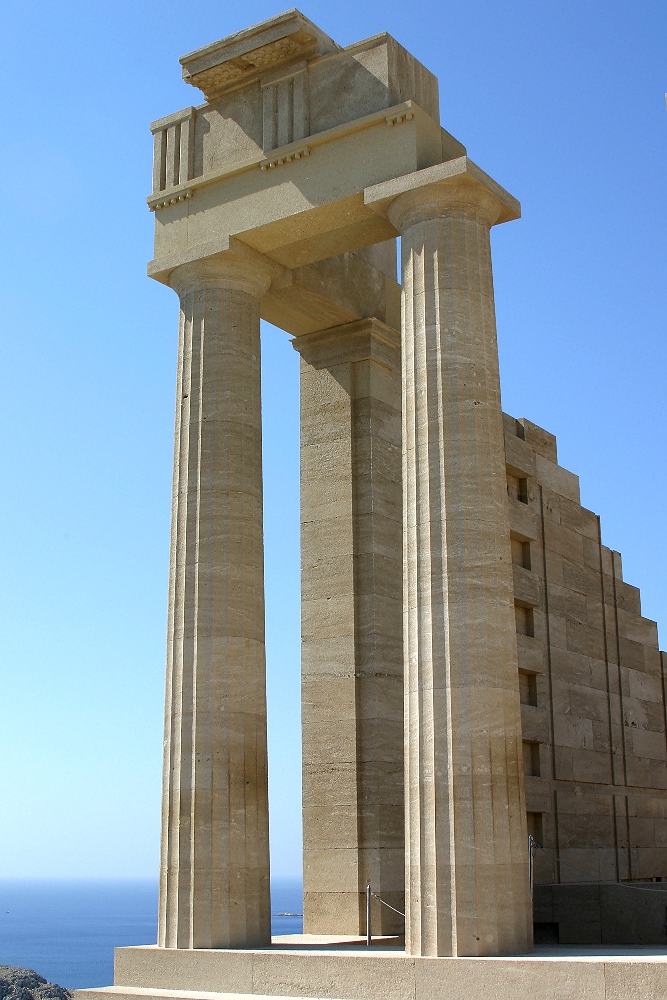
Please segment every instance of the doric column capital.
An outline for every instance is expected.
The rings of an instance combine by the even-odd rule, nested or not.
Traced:
[[[455,211],[461,211],[479,216],[490,226],[520,217],[520,205],[517,201],[470,160],[463,156],[367,188],[364,192],[364,203],[373,210],[386,216],[397,231],[401,233],[417,222]]]
[[[169,285],[182,297],[187,291],[200,288],[218,287],[246,292],[259,299],[268,291],[272,280],[272,275],[269,269],[262,266],[261,262],[246,259],[232,252],[225,252],[216,255],[178,266],[172,270],[169,276]]]
[[[376,318],[366,318],[360,320],[296,337],[291,341],[292,347],[314,368],[323,368],[342,363],[370,360],[376,361],[390,370],[400,366],[400,333]]]

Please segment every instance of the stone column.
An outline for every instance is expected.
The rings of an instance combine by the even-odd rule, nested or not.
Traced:
[[[400,341],[398,332],[373,318],[298,337],[293,342],[301,357],[302,668],[304,867],[304,929],[306,933],[364,934],[366,929],[366,883],[397,909],[403,910],[403,707],[401,603],[402,570],[400,422]],[[372,904],[374,934],[403,932],[403,918],[377,903]]]
[[[489,231],[492,224],[518,215],[518,203],[463,157],[377,187],[375,194],[397,193],[386,213],[402,237],[403,349],[404,582],[407,950],[413,955],[500,955],[524,952],[531,946],[532,924],[529,893],[519,694],[508,511]]]
[[[162,831],[158,945],[169,948],[224,948],[258,946],[270,943],[269,849],[268,832],[261,439],[259,304],[271,281],[267,273],[229,254],[175,268],[169,280],[181,303],[177,391],[169,603]]]

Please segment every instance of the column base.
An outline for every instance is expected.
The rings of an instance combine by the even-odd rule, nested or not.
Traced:
[[[506,958],[418,958],[407,956],[394,939],[382,939],[370,949],[356,939],[291,935],[286,938],[274,938],[271,948],[248,950],[190,950],[160,949],[154,946],[116,949],[116,985],[107,988],[75,991],[75,1000],[241,1000],[245,997],[336,998],[340,1000],[436,1000],[466,1000],[483,996],[493,1000],[579,1000],[630,1000],[667,994],[667,953],[651,947],[621,948],[544,948],[531,955]]]

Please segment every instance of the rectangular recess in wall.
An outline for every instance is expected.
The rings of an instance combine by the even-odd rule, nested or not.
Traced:
[[[539,777],[541,772],[540,769],[540,757],[539,744],[535,742],[523,741],[522,747],[523,749],[524,773],[527,776]]]
[[[521,604],[515,603],[515,617],[517,634],[534,637],[534,621],[533,608]]]
[[[538,703],[537,696],[537,675],[523,670],[519,670],[519,682],[520,700],[521,704],[528,705],[536,707]]]
[[[542,823],[543,814],[538,812],[527,812],[527,832],[529,836],[532,836],[537,845],[541,847],[543,846],[543,821]]]
[[[513,564],[531,571],[531,559],[530,542],[511,536],[511,544],[512,560]]]
[[[525,478],[520,478],[507,472],[507,492],[509,497],[525,504],[528,504],[528,480]]]

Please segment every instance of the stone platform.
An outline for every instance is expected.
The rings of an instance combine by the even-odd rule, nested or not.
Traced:
[[[271,948],[248,950],[163,949],[153,946],[116,949],[115,958],[115,986],[76,991],[76,1000],[242,1000],[246,998],[309,998],[313,1000],[526,1000],[654,1000],[667,996],[667,950],[648,947],[604,948],[555,946],[538,948],[533,954],[508,958],[418,958],[407,956],[395,939],[382,939],[369,948],[355,939],[294,936],[273,939]]]

